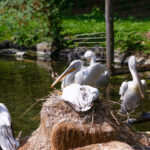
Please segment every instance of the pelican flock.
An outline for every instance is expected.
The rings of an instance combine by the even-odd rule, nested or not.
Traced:
[[[14,139],[11,127],[11,118],[10,114],[8,110],[4,104],[0,103],[0,146],[2,149],[3,150],[16,150],[18,148],[19,144],[19,142],[18,141]]]
[[[98,63],[94,63],[94,64],[89,66],[84,69],[82,69],[83,63],[81,60],[74,60],[76,61],[72,61],[68,68],[59,76],[51,86],[52,87],[54,86],[65,77],[66,77],[64,82],[63,80],[62,91],[63,89],[62,98],[62,99],[67,102],[77,111],[86,111],[90,109],[92,105],[92,102],[97,99],[99,95],[99,91],[96,87],[96,80],[98,80],[99,76],[100,75],[104,72],[105,68],[104,66]]]
[[[61,86],[63,91],[62,94],[61,98],[77,111],[85,111],[89,110],[92,106],[94,100],[96,100],[99,96],[99,91],[97,88],[103,87],[103,88],[107,86],[109,80],[110,74],[109,72],[104,65],[99,64],[101,63],[96,63],[96,58],[95,54],[91,51],[87,51],[84,55],[85,59],[91,63],[88,67],[83,66],[83,61],[79,60],[75,60],[71,62],[69,66],[54,82],[51,86],[52,87],[56,85],[59,81],[63,81]],[[127,115],[129,119],[129,113],[135,110],[135,108],[139,106],[140,107],[143,100],[146,87],[146,81],[144,80],[140,80],[136,68],[137,64],[136,60],[134,56],[131,56],[129,59],[128,64],[133,80],[128,82],[124,81],[121,86],[120,89],[119,94],[122,96],[120,97],[121,103],[121,107],[118,114]]]
[[[133,56],[132,55],[129,59],[128,63],[129,69],[131,73],[133,80],[131,81],[126,82],[126,81],[123,82],[120,88],[119,94],[122,96],[120,98],[121,102],[121,107],[119,111],[119,113],[123,115],[127,115],[129,120],[129,116],[132,111],[134,111],[136,107],[141,106],[142,103],[144,99],[144,91],[146,88],[146,81],[144,80],[140,80],[137,71],[137,65],[136,58]]]

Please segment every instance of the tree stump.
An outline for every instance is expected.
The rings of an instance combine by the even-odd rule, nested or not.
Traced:
[[[109,142],[112,141],[118,141],[126,143],[131,146],[135,146],[139,148],[146,147],[150,145],[149,141],[148,136],[135,132],[134,130],[117,119],[109,108],[105,100],[99,99],[95,101],[93,108],[89,111],[85,113],[77,113],[60,98],[59,91],[54,91],[43,105],[41,112],[41,120],[39,128],[35,131],[28,137],[22,139],[20,149],[18,150],[64,150],[81,147],[92,144]]]

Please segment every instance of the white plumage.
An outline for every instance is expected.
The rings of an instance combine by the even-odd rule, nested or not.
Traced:
[[[61,98],[65,101],[71,103],[71,106],[78,112],[83,111],[81,112],[87,111],[92,107],[93,103],[93,101],[97,99],[99,96],[99,90],[90,86],[77,84],[72,84],[68,86],[63,90],[63,92]]]
[[[11,117],[8,110],[4,104],[0,103],[0,147],[4,150],[16,150],[19,145],[19,142],[18,141],[14,139],[12,132],[11,125]]]
[[[108,84],[109,80],[110,74],[106,67],[104,69],[106,70],[102,73],[100,75],[98,79],[97,81],[96,79],[96,86],[94,87],[101,88],[106,88]],[[90,60],[90,66],[96,63],[96,58],[95,53],[89,50],[90,51],[86,51],[84,55],[84,58],[88,60],[89,62]]]
[[[76,73],[75,78],[75,82],[82,85],[89,85],[93,87],[97,87],[97,82],[100,76],[104,73],[105,69],[106,68],[102,65],[98,63],[95,63],[91,65],[87,67],[87,68],[80,71]]]
[[[126,115],[130,115],[128,114],[133,111],[136,107],[140,106],[143,100],[141,99],[144,99],[144,91],[146,88],[146,81],[144,80],[140,80],[138,75],[137,72],[136,67],[137,63],[135,57],[133,56],[131,56],[128,63],[129,67],[133,80],[131,81],[126,82],[126,81],[123,82],[120,88],[119,94],[121,95],[120,100],[122,101],[120,111],[119,109],[119,113]]]

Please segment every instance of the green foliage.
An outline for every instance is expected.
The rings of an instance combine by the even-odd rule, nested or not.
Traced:
[[[46,36],[48,31],[46,27],[47,27],[47,21],[44,21],[44,19],[42,16],[42,14],[38,13],[36,7],[35,2],[37,1],[33,0],[27,0],[29,1],[21,0],[17,0],[13,1],[9,0],[4,1],[0,2],[0,9],[1,13],[0,20],[1,24],[0,25],[0,41],[7,40],[12,40],[19,44],[20,45],[28,46],[28,47],[41,41],[46,40],[51,40]],[[34,4],[34,8],[33,6]]]
[[[120,32],[116,32],[115,35],[116,35],[115,38],[115,45],[118,45],[115,47],[119,47],[121,50],[121,52],[123,52],[127,50],[129,51],[136,50],[140,50],[144,48],[143,44],[142,46],[142,42],[144,39],[144,37],[140,34],[133,31],[131,31],[125,30],[127,31]]]
[[[39,1],[33,0],[27,0],[29,1],[21,0],[17,0],[12,2],[11,0],[5,0],[7,1],[2,1],[0,4],[0,11],[2,11],[2,15],[0,16],[0,20],[2,23],[0,26],[0,35],[4,35],[0,37],[1,41],[6,39],[9,40],[13,40],[20,45],[29,46],[36,43],[44,40],[48,41],[52,40],[53,41],[53,45],[57,47],[57,46],[62,44],[61,43],[63,38],[61,34],[60,33],[62,29],[61,24],[62,17],[60,12],[62,5],[64,1],[53,0],[49,1],[45,0],[37,0]]]
[[[45,0],[41,0],[41,7],[40,11],[43,13],[46,18],[48,18],[48,27],[49,29],[48,36],[52,37],[52,48],[53,48],[58,50],[62,48],[63,44],[63,37],[61,33],[62,29],[62,19],[63,11],[62,9],[65,2],[65,0],[53,0],[49,1]]]

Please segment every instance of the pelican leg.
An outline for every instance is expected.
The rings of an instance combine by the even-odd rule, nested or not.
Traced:
[[[127,111],[127,118],[126,122],[128,123],[130,118],[130,115]]]

